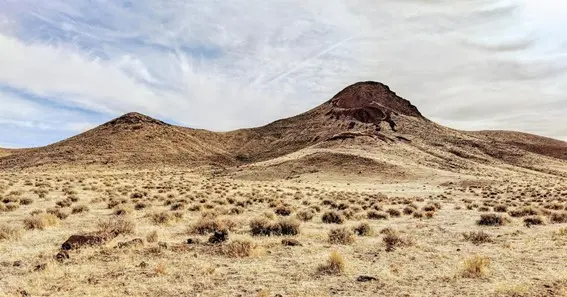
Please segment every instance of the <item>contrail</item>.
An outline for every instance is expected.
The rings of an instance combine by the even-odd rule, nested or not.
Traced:
[[[341,46],[349,41],[353,38],[357,36],[359,34],[356,34],[342,40],[327,48],[311,57],[309,57],[294,66],[286,71],[280,74],[275,77],[268,80],[268,81],[264,82],[264,85],[277,81],[281,79],[298,70],[310,62],[317,59],[322,56],[335,49]]]

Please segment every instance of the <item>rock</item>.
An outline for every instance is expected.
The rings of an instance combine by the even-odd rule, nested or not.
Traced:
[[[23,262],[20,260],[16,260],[18,261],[14,261],[13,264],[14,267],[21,267],[23,266]]]
[[[213,235],[212,234],[208,241],[208,242],[212,244],[219,244],[228,240],[228,231],[226,230],[221,230],[219,231],[215,231]]]
[[[195,238],[190,238],[188,239],[187,239],[186,243],[190,245],[193,244],[199,244],[200,242],[200,240]]]
[[[282,239],[281,243],[285,246],[302,246],[302,245],[298,240],[292,239]]]
[[[144,245],[143,239],[137,238],[132,240],[124,242],[119,242],[116,247],[122,249],[120,248],[124,248],[139,247]]]
[[[66,251],[83,247],[87,246],[102,245],[106,241],[105,237],[97,235],[72,235],[69,239],[62,244],[61,248]]]
[[[68,259],[70,258],[68,252],[63,250],[64,251],[60,251],[55,257],[55,259],[59,262],[63,262]]]
[[[365,282],[376,281],[377,279],[377,278],[370,276],[360,275],[362,276],[358,276],[356,280],[359,282]]]

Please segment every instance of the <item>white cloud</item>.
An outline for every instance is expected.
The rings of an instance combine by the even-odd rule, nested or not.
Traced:
[[[367,0],[278,0],[269,2],[256,0],[212,1],[152,1],[20,0],[0,3],[0,84],[44,98],[49,104],[35,102],[34,109],[47,111],[52,104],[89,110],[113,116],[130,111],[137,111],[195,127],[224,130],[263,124],[284,116],[293,115],[323,102],[347,85],[360,80],[378,80],[390,85],[397,93],[413,102],[426,115],[442,123],[465,129],[514,129],[558,137],[566,134],[558,129],[567,125],[562,115],[567,111],[567,104],[563,103],[567,78],[567,37],[556,28],[567,24],[559,11],[565,8],[553,0],[541,0],[536,8],[529,0],[437,1],[411,0],[386,0],[378,2]],[[29,113],[10,114],[10,121],[29,122]],[[77,117],[66,128],[81,126],[85,121]],[[15,142],[10,136],[5,136],[4,142]],[[42,122],[49,127],[49,119]]]

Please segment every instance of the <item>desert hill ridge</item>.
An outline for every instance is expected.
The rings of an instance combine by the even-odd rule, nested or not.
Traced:
[[[443,127],[425,118],[411,102],[400,97],[384,84],[369,81],[356,83],[345,88],[323,104],[296,116],[275,121],[262,127],[243,129],[227,132],[215,132],[172,125],[136,112],[128,113],[83,133],[44,147],[11,151],[7,156],[0,151],[0,169],[27,168],[42,166],[86,166],[91,165],[148,167],[165,165],[186,167],[213,166],[228,168],[274,160],[293,154],[317,153],[321,150],[331,151],[331,155],[325,154],[325,164],[336,164],[328,159],[337,151],[343,160],[356,160],[356,164],[360,163],[360,159],[343,157],[345,152],[354,156],[367,153],[381,164],[395,160],[402,166],[418,166],[453,172],[475,172],[475,166],[495,166],[513,170],[534,171],[558,175],[567,174],[567,142],[517,132],[495,131],[465,132]],[[323,158],[306,158],[310,166]]]

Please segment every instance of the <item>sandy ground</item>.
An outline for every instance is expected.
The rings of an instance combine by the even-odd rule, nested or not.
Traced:
[[[257,181],[204,176],[177,170],[160,171],[64,172],[0,173],[0,278],[0,296],[567,296],[567,184],[549,177],[507,179],[449,183],[446,179],[383,183],[361,179],[324,176],[320,173],[293,180]],[[69,258],[55,259],[62,245],[71,235],[101,232],[101,223],[117,220],[129,221],[132,228],[99,245],[87,246],[68,251]],[[269,221],[291,220],[299,224],[298,235],[253,236],[250,223],[259,217]],[[219,244],[208,244],[211,234],[194,232],[196,226],[206,221],[228,230],[228,240]],[[476,223],[483,214],[495,214],[505,220],[502,226],[484,226]],[[342,261],[337,270],[325,270],[324,266],[334,251]],[[336,214],[344,221],[339,224],[322,222],[328,212]],[[350,230],[366,222],[370,234],[356,235]],[[470,242],[462,233],[480,232],[481,242]],[[143,240],[141,245],[119,248],[119,244],[137,238]],[[301,246],[284,246],[281,239],[296,239]],[[344,240],[330,241],[329,232],[343,228],[335,233]],[[60,214],[61,219],[46,215],[47,211]],[[188,238],[197,239],[201,243],[187,244]],[[360,276],[373,277],[371,281],[361,281]]]

